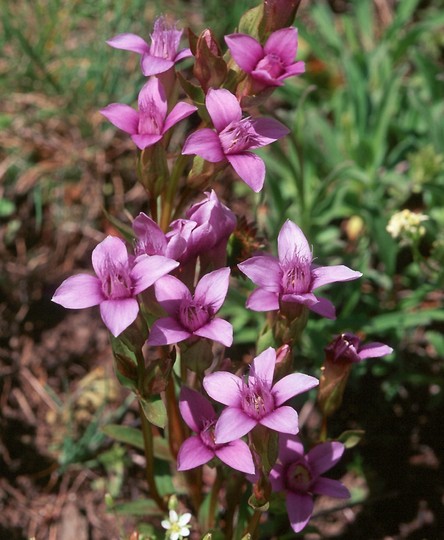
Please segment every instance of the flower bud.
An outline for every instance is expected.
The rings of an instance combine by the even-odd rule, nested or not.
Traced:
[[[198,80],[205,92],[210,88],[219,88],[225,79],[227,74],[227,65],[222,57],[220,48],[211,30],[207,29],[202,32],[197,40],[195,54],[195,62],[193,71],[194,75]]]

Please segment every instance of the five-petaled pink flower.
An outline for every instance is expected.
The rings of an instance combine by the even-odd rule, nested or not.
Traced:
[[[232,325],[226,321],[214,316],[221,307],[227,294],[229,282],[230,268],[222,268],[203,276],[197,284],[193,296],[185,285],[178,279],[172,276],[166,276],[156,282],[155,287],[156,299],[169,316],[155,321],[151,329],[147,345],[165,345],[177,343],[193,336],[207,338],[221,343],[226,346],[231,346],[233,339],[233,332]]]
[[[110,122],[120,129],[131,135],[131,138],[138,148],[142,150],[160,141],[166,132],[173,126],[196,111],[197,107],[184,102],[178,102],[168,115],[167,112],[167,101],[163,84],[156,78],[151,78],[142,88],[138,97],[138,112],[126,104],[113,103],[100,110],[101,114],[107,118]]]
[[[325,267],[313,265],[313,258],[311,250],[306,238],[300,228],[293,221],[287,220],[282,227],[278,236],[278,258],[268,255],[255,256],[238,265],[239,269],[260,287],[249,296],[246,306],[255,311],[269,311],[282,309],[282,304],[289,303],[301,304],[321,315],[331,319],[335,319],[335,308],[328,299],[315,297],[313,290],[330,283],[354,280],[362,276],[360,272],[354,271],[343,265]]]
[[[179,400],[179,407],[183,418],[188,427],[198,434],[186,439],[178,451],[178,471],[188,470],[204,464],[216,457],[232,468],[248,474],[254,474],[255,468],[251,452],[247,444],[239,439],[223,444],[216,444],[214,438],[214,430],[217,418],[213,408],[209,401],[199,393],[186,387],[182,387]]]
[[[349,491],[341,482],[320,476],[326,471],[333,467],[341,458],[345,448],[343,444],[337,441],[321,443],[314,447],[306,454],[299,437],[280,435],[280,448],[278,460],[270,473],[270,478],[273,491],[278,492],[284,491],[286,495],[286,508],[292,528],[297,533],[305,527],[311,516],[313,509],[313,494],[321,494],[339,498],[346,498],[350,497]]]
[[[153,256],[143,255],[139,257],[131,264],[125,244],[120,238],[109,236],[92,251],[92,265],[97,277],[86,274],[79,274],[66,279],[55,292],[52,300],[66,308],[78,309],[99,305],[102,319],[112,334],[116,337],[134,322],[138,314],[139,308],[136,296],[150,286],[157,280],[178,266],[178,262],[162,256]]]
[[[141,62],[141,68],[144,75],[147,76],[156,75],[165,72],[171,68],[179,61],[193,55],[188,47],[179,51],[179,43],[182,35],[182,31],[177,29],[174,25],[169,24],[165,17],[160,17],[155,20],[153,31],[151,35],[151,46],[142,38],[137,35],[129,33],[120,34],[107,41],[109,45],[115,48],[135,52],[142,55]]]
[[[248,377],[248,381],[229,372],[224,371],[216,372],[206,376],[203,381],[203,386],[210,397],[227,406],[222,412],[215,429],[215,442],[219,444],[225,443],[242,437],[259,424],[279,432],[294,434],[298,433],[298,414],[292,407],[283,405],[288,400],[296,395],[309,390],[319,384],[318,379],[307,375],[296,373],[285,376],[273,385],[273,379],[276,361],[276,351],[272,348],[268,348],[253,360]]]
[[[233,58],[242,70],[249,74],[257,84],[257,91],[267,87],[281,86],[286,78],[303,73],[306,69],[303,61],[294,62],[298,45],[298,36],[297,29],[293,27],[279,29],[271,34],[263,47],[258,41],[249,35],[237,33],[226,36],[225,40]]]
[[[284,125],[272,118],[265,118],[251,119],[250,117],[242,118],[242,110],[238,101],[232,93],[225,89],[209,89],[206,98],[206,107],[214,125],[215,131],[209,128],[200,129],[190,135],[185,142],[182,153],[186,155],[195,154],[210,162],[218,163],[227,160],[242,180],[256,192],[262,189],[265,177],[265,166],[264,161],[250,150],[259,148],[269,144],[286,135],[290,131]]]

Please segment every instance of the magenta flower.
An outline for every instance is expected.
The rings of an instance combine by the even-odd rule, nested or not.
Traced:
[[[179,450],[178,457],[178,471],[188,470],[207,463],[216,456],[223,462],[234,469],[250,474],[254,474],[255,468],[251,452],[247,444],[239,439],[223,444],[216,444],[214,438],[214,430],[217,419],[215,412],[209,401],[199,393],[186,387],[182,387],[179,400],[179,407],[183,418],[188,427],[198,434],[185,440]]]
[[[120,34],[107,41],[109,45],[115,48],[135,52],[142,55],[141,62],[141,68],[144,75],[147,76],[156,75],[165,72],[171,68],[179,61],[188,57],[193,56],[189,48],[178,50],[182,32],[173,25],[169,24],[164,17],[158,17],[154,23],[153,33],[151,35],[151,46],[149,46],[145,40],[139,36],[131,33]]]
[[[286,78],[303,73],[306,69],[303,61],[294,62],[298,45],[298,36],[297,29],[293,27],[279,29],[271,34],[263,47],[259,42],[249,35],[237,33],[226,36],[225,40],[233,58],[242,70],[249,74],[258,85],[258,90],[268,87],[281,86]]]
[[[209,128],[200,129],[190,135],[185,142],[182,153],[186,155],[195,154],[210,162],[216,162],[228,161],[242,180],[256,192],[262,189],[265,177],[265,165],[262,159],[250,151],[267,145],[286,135],[290,131],[283,124],[271,118],[250,119],[250,117],[242,118],[242,110],[235,96],[226,89],[209,89],[206,98],[206,107],[211,118],[216,131]]]
[[[365,359],[382,357],[393,352],[392,348],[382,343],[374,342],[362,345],[359,337],[351,333],[342,333],[333,340],[325,349],[327,360],[331,361],[334,363],[344,363],[349,364],[354,363],[358,363]]]
[[[224,302],[228,289],[230,268],[222,268],[203,276],[196,286],[194,296],[190,292],[186,286],[178,279],[172,276],[167,276],[156,282],[155,289],[156,299],[169,316],[155,321],[151,329],[147,345],[165,345],[177,343],[193,336],[207,338],[221,343],[226,346],[231,346],[233,338],[233,330],[231,324],[215,315]]]
[[[292,407],[282,405],[289,399],[318,385],[319,381],[315,378],[307,375],[296,373],[284,377],[273,385],[273,378],[276,361],[276,351],[272,348],[268,348],[253,360],[248,378],[248,381],[229,372],[221,371],[206,376],[203,381],[203,385],[207,393],[215,400],[227,406],[222,412],[215,429],[215,441],[219,444],[230,442],[243,436],[256,426],[260,424],[278,432],[294,434],[298,433],[298,414]]]
[[[139,308],[136,296],[150,286],[158,279],[177,267],[179,263],[163,256],[151,256],[145,255],[136,259],[134,263],[130,263],[125,244],[120,238],[109,236],[92,251],[92,265],[97,276],[82,274],[73,276],[65,280],[56,291],[52,300],[66,308],[77,309],[99,305],[102,319],[112,334],[116,337],[136,320]]]
[[[333,467],[341,458],[345,448],[341,442],[326,442],[313,447],[305,456],[303,446],[298,437],[280,435],[280,448],[278,460],[270,473],[270,478],[273,491],[284,491],[286,495],[286,508],[292,528],[297,533],[306,526],[312,514],[313,508],[313,494],[321,494],[339,498],[349,498],[350,494],[347,488],[340,481],[322,477],[321,474]]]
[[[328,299],[315,297],[313,290],[330,283],[353,280],[362,276],[361,272],[356,272],[343,265],[324,267],[312,265],[313,257],[308,242],[300,228],[288,219],[282,227],[278,237],[278,258],[269,255],[257,256],[251,258],[238,265],[239,269],[260,287],[249,296],[246,306],[255,311],[270,311],[282,308],[282,303],[295,303],[304,305],[309,309],[321,315],[331,319],[335,319],[335,308]]]
[[[167,101],[163,84],[156,78],[151,78],[143,87],[138,96],[138,112],[126,104],[113,103],[100,110],[101,114],[107,118],[114,125],[132,136],[131,138],[138,148],[142,150],[160,141],[166,132],[177,123],[190,115],[198,108],[185,102],[178,102],[167,116]]]

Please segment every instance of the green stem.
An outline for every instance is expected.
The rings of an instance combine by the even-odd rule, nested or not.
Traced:
[[[163,231],[167,230],[170,223],[173,207],[174,198],[176,194],[179,180],[190,158],[186,155],[180,155],[177,159],[170,177],[169,180],[164,201],[163,201],[161,221],[160,225]]]
[[[256,510],[252,516],[247,527],[243,535],[244,536],[248,534],[250,534],[252,538],[254,536],[257,528],[262,514],[263,513],[257,510]]]
[[[216,509],[218,498],[219,492],[222,485],[223,479],[223,474],[221,468],[218,467],[216,471],[216,478],[212,486],[208,514],[208,521],[206,529],[210,530],[214,527],[215,523],[215,519]]]

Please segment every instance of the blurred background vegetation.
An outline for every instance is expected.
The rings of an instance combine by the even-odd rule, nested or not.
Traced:
[[[232,185],[231,197],[242,200],[272,249],[283,220],[290,218],[302,227],[320,264],[345,264],[364,273],[363,279],[332,288],[328,295],[339,309],[337,322],[311,317],[298,353],[300,369],[316,372],[323,360],[323,348],[334,335],[344,331],[360,332],[369,341],[383,341],[395,349],[394,355],[355,366],[343,407],[331,422],[331,437],[346,429],[365,429],[366,436],[350,457],[343,470],[357,479],[352,516],[342,516],[341,527],[324,529],[324,537],[338,533],[341,538],[440,538],[444,529],[444,440],[442,433],[444,370],[443,300],[444,234],[444,5],[443,1],[395,0],[318,1],[302,2],[295,25],[299,28],[299,58],[307,62],[304,76],[289,80],[273,96],[271,111],[293,131],[286,141],[261,152],[268,165],[265,192],[252,196],[240,182]],[[106,333],[86,315],[76,319],[49,302],[55,287],[75,269],[89,268],[91,250],[112,227],[107,215],[123,220],[143,209],[143,192],[136,183],[134,146],[103,119],[97,110],[114,101],[133,104],[142,84],[137,55],[109,48],[104,40],[125,31],[148,37],[155,16],[167,12],[197,33],[210,26],[220,38],[234,31],[242,13],[258,2],[242,0],[231,1],[51,0],[1,0],[0,23],[0,320],[2,471],[8,471],[0,481],[0,537],[24,538],[62,527],[65,496],[82,473],[99,495],[88,503],[99,508],[103,497],[94,471],[104,471],[117,497],[122,495],[120,480],[137,465],[137,457],[130,460],[95,429],[101,422],[119,419],[125,413],[110,377],[100,370],[91,383],[91,367],[109,363]],[[242,351],[251,349],[262,323],[261,316],[243,309],[247,283],[233,293],[224,309],[236,328],[235,341]],[[403,209],[426,215],[425,234],[413,241],[407,236],[394,238],[385,230],[391,217]],[[113,537],[113,524],[93,525],[85,505],[90,538]],[[77,401],[88,384],[99,385],[102,402],[83,405]],[[58,500],[60,509],[40,519],[33,514]],[[38,502],[25,510],[30,491]]]

